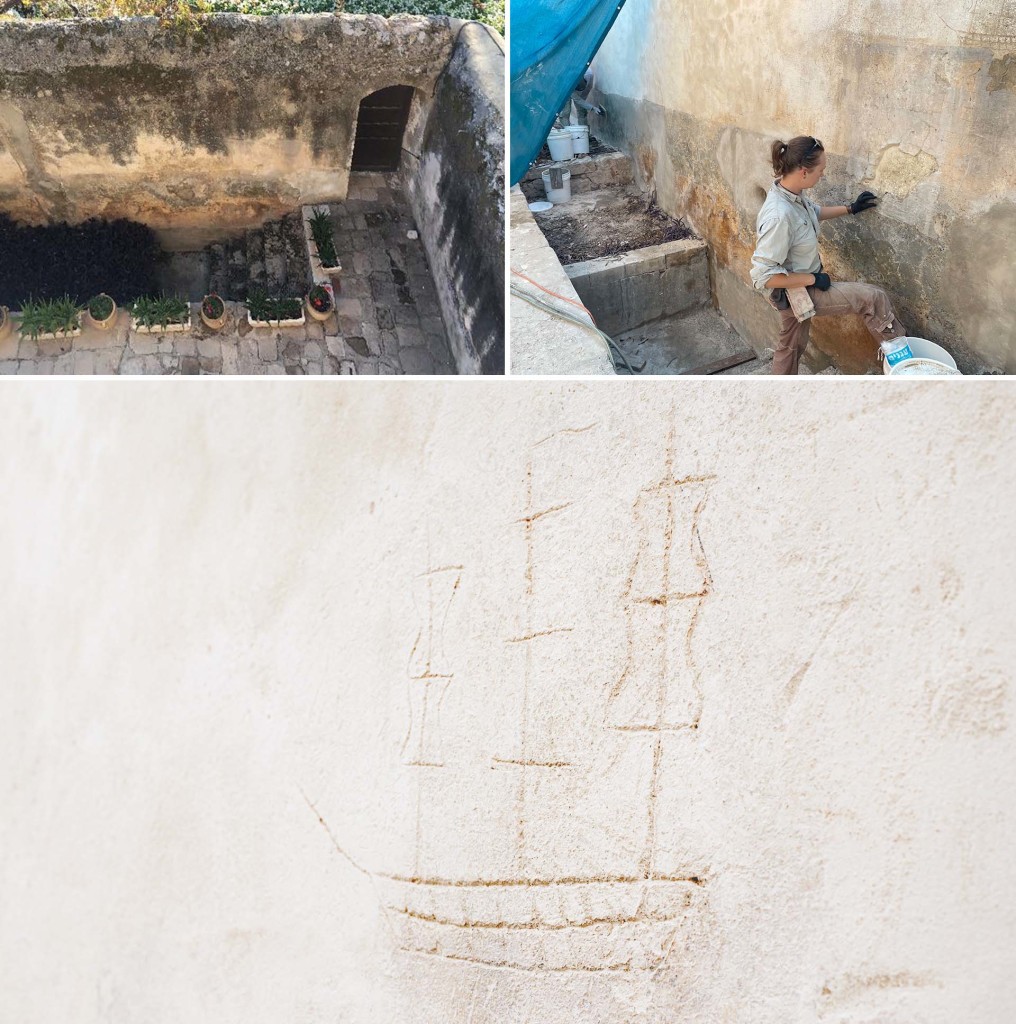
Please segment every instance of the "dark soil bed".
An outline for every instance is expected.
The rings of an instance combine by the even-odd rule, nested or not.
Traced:
[[[146,226],[124,220],[108,221],[91,220],[75,227],[64,224],[35,228],[20,226],[4,215],[0,215],[0,303],[16,310],[25,299],[57,298],[67,295],[83,304],[92,296],[105,292],[121,303],[158,290],[157,270],[162,254],[155,236]]]
[[[580,218],[563,213],[564,207],[557,208],[549,215],[536,215],[540,227],[562,264],[570,264],[626,252],[672,241],[697,237],[681,220],[674,220],[657,206],[654,199],[627,195],[620,197],[617,210],[611,210],[609,214],[598,210],[595,215]]]

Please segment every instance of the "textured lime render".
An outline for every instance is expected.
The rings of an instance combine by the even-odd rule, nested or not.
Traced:
[[[1016,492],[1013,385],[955,386],[820,381],[806,390],[715,381],[676,386],[494,384],[321,388],[73,385],[2,391],[3,654],[0,730],[0,981],[5,1021],[119,1022],[591,1024],[996,1024],[1016,1016],[1009,953],[1014,926],[1014,787],[1011,509]]]

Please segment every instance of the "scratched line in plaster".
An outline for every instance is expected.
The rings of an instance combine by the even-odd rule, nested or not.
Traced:
[[[657,815],[664,735],[698,729],[704,699],[692,645],[702,606],[712,592],[712,575],[701,538],[700,522],[715,475],[676,476],[676,436],[672,425],[667,441],[663,478],[641,489],[631,509],[638,537],[638,548],[622,593],[627,632],[627,650],[624,668],[606,695],[603,727],[625,734],[652,737],[652,763],[646,811],[646,837],[638,864],[644,880],[654,877],[657,852]]]
[[[423,620],[410,652],[408,668],[409,686],[410,724],[401,751],[403,763],[416,766],[443,767],[445,763],[440,725],[440,707],[454,674],[447,662],[444,650],[444,630],[448,613],[461,583],[463,566],[449,565],[427,570],[416,577],[414,601]]]
[[[504,881],[446,880],[440,886],[424,880],[397,880],[387,875],[382,882],[385,906],[404,952],[494,968],[524,971],[564,971],[597,972],[651,970],[660,968],[679,934],[689,934],[704,902],[705,879],[680,877],[646,883],[645,878],[552,880],[513,879]]]
[[[540,449],[551,440],[579,436],[596,428],[596,423],[559,430],[531,444],[525,472],[525,502],[523,514],[513,522],[524,529],[525,555],[522,628],[519,635],[505,638],[505,644],[524,644],[522,675],[522,697],[517,754],[509,757],[492,757],[491,767],[517,771],[515,850],[515,862],[518,873],[524,876],[528,873],[526,804],[530,769],[557,770],[571,770],[575,765],[555,757],[542,757],[530,751],[530,708],[536,646],[548,642],[554,643],[572,632],[575,627],[534,622],[536,529],[548,518],[562,515],[574,507],[575,502],[564,497],[552,504],[536,508],[533,495],[534,458]]]
[[[446,768],[440,721],[441,706],[454,676],[444,651],[444,634],[447,617],[462,580],[464,566],[459,564],[433,565],[428,538],[428,568],[413,578],[414,601],[421,623],[409,655],[407,668],[408,682],[409,723],[401,751],[402,762],[418,770]],[[416,788],[414,858],[414,869],[419,872],[422,846],[423,778],[418,776]]]
[[[530,687],[546,645],[568,644],[573,625],[536,621],[536,533],[551,516],[569,515],[575,500],[534,503],[534,444],[525,468],[525,508],[515,524],[525,531],[525,559],[522,613],[517,635],[504,637],[505,645],[523,645],[522,704],[518,749],[509,756],[494,757],[490,766],[518,773],[515,870],[506,877],[423,875],[420,870],[420,826],[418,798],[416,863],[411,874],[375,873],[370,876],[398,951],[462,967],[514,972],[603,974],[659,971],[681,936],[685,945],[692,942],[707,894],[708,878],[701,874],[667,874],[656,869],[654,820],[662,734],[690,727],[689,722],[668,720],[667,672],[658,680],[649,721],[618,722],[618,732],[652,731],[654,746],[649,852],[632,872],[550,876],[530,871],[526,829],[527,780],[530,772],[576,771],[580,766],[531,750]],[[643,489],[639,499],[656,492],[660,507],[639,509],[645,523],[662,523],[663,551],[650,588],[641,587],[637,563],[626,586],[626,613],[667,614],[700,604],[710,593],[712,582],[697,526],[712,476],[675,478],[672,430],[663,480]],[[446,687],[455,676],[443,653],[443,627],[464,571],[461,565],[440,565],[418,575],[416,584],[421,622],[409,659],[409,685],[419,684],[425,698],[431,685]],[[436,711],[424,700],[419,703],[403,749],[415,767],[441,767],[443,756],[430,757],[432,729],[440,753],[440,735]],[[685,508],[682,501],[694,491],[688,541],[675,546],[675,519]],[[592,426],[551,435],[565,438],[592,430]],[[699,573],[697,584],[688,585],[688,562]]]

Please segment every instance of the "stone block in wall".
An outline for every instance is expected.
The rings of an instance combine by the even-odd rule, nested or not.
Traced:
[[[624,265],[598,268],[589,265],[600,261],[590,261],[585,264],[575,265],[584,269],[574,275],[572,266],[565,269],[581,301],[590,310],[599,328],[609,334],[619,333],[626,329],[627,315],[623,299]]]
[[[683,312],[709,304],[710,298],[708,267],[703,256],[703,261],[690,263],[683,266],[669,267],[660,275],[660,289],[665,298],[664,315],[671,315]]]
[[[631,158],[623,153],[607,153],[594,156],[577,157],[560,165],[569,169],[571,175],[570,182],[572,195],[585,193],[608,187],[616,187],[629,185],[635,180]],[[541,182],[542,171],[548,167],[545,163],[529,169],[522,179],[522,183]]]
[[[629,329],[639,324],[652,321],[664,315],[665,303],[665,296],[660,274],[652,273],[626,277],[621,286],[622,300]]]
[[[576,290],[602,329],[609,334],[621,333],[662,316],[679,314],[709,304],[711,297],[706,243],[698,239],[687,239],[631,251],[620,256],[612,256],[571,265],[565,269]]]

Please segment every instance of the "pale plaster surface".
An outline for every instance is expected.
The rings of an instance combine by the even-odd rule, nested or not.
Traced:
[[[418,1024],[637,1024],[994,1024],[1013,1019],[1016,751],[1014,747],[1011,510],[1016,490],[1012,384],[896,387],[830,380],[807,389],[718,381],[672,385],[451,383],[335,388],[273,384],[0,384],[2,527],[0,787],[0,1022]]]

